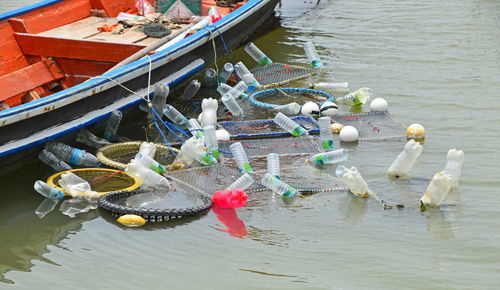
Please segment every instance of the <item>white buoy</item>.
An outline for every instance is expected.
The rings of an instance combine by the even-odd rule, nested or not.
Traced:
[[[345,142],[354,142],[358,140],[359,139],[359,135],[358,131],[355,127],[351,126],[344,126],[341,130],[339,134],[340,141]]]
[[[326,102],[322,104],[320,108],[320,114],[323,116],[333,116],[338,114],[338,106],[333,102]]]
[[[218,129],[220,130],[216,130],[217,141],[218,140],[230,141],[230,135],[228,131],[224,129]]]
[[[301,112],[302,115],[307,116],[319,115],[319,111],[320,111],[319,107],[316,103],[312,102],[308,101],[310,102],[306,102],[302,107]]]
[[[382,98],[375,98],[370,104],[370,111],[373,112],[383,112],[388,110],[388,104],[386,100]]]

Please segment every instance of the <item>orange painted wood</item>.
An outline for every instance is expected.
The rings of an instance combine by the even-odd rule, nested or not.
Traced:
[[[60,71],[55,62],[48,62],[48,63],[41,61],[24,68],[0,77],[0,101],[3,101],[20,94],[34,89],[42,85],[61,78],[65,76],[62,71]]]
[[[117,64],[113,62],[108,62],[88,61],[68,59],[61,58],[56,60],[63,71],[68,75],[71,85],[76,85],[94,76],[100,75],[108,70]]]
[[[69,39],[64,39],[34,35],[20,33],[16,33],[15,36],[25,55],[35,55],[75,59],[100,61],[111,62],[119,62],[134,53],[145,47],[140,45],[111,43]]]
[[[134,14],[137,13],[137,9],[135,8],[135,4],[136,0],[123,0],[119,1],[115,0],[90,0],[90,2],[95,9],[103,10],[111,17],[115,17],[121,12],[125,12]],[[154,6],[154,0],[148,0],[148,2]]]
[[[22,51],[18,45],[16,40],[14,37],[12,29],[8,21],[1,21],[0,24],[0,76],[7,74],[29,65],[28,61],[23,55]]]

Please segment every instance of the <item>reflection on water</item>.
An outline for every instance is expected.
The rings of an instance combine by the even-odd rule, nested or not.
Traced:
[[[439,240],[445,240],[452,239],[454,236],[452,229],[451,223],[445,219],[445,214],[441,208],[437,208],[425,212],[424,214],[427,220],[427,230],[432,233],[433,237]]]
[[[231,236],[239,238],[246,238],[247,234],[247,230],[244,222],[238,218],[235,208],[228,208],[230,209],[223,208],[217,205],[212,206],[212,211],[216,214],[217,218],[220,222],[226,226],[226,229],[216,228],[218,230],[222,232],[228,232]]]

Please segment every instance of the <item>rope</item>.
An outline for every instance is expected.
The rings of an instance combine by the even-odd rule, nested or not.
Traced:
[[[334,97],[328,93],[321,91],[312,89],[302,88],[279,88],[277,89],[270,89],[264,90],[251,94],[248,99],[249,103],[255,106],[266,109],[273,109],[279,107],[280,105],[262,102],[257,100],[257,98],[261,98],[278,93],[281,93],[287,96],[290,96],[287,94],[305,94],[318,95],[326,98],[326,100],[317,104],[320,106],[326,102],[334,102]]]

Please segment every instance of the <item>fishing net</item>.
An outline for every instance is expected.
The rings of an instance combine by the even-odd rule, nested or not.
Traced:
[[[197,119],[200,113],[202,113],[201,100],[191,100],[187,101],[177,101],[169,103],[178,110],[182,114],[188,119],[194,118]],[[227,120],[227,112],[224,107],[223,103],[219,103],[219,106],[217,112],[217,120]],[[218,95],[215,97],[219,97]]]
[[[271,119],[264,120],[235,121],[220,122],[219,125],[230,133],[231,138],[255,138],[278,137],[291,136],[291,134],[280,127]],[[291,118],[291,119],[308,131],[309,134],[319,134],[319,128],[317,123],[312,117],[299,116]]]
[[[143,142],[141,141],[135,141],[133,142],[129,142],[119,143],[113,144],[99,148],[96,154],[96,156],[101,163],[107,166],[114,168],[121,169],[125,169],[127,163],[132,159],[133,159],[138,152],[140,147]],[[159,144],[155,144],[156,149],[156,153],[154,159],[163,165],[167,166],[167,165],[172,163],[175,157],[172,153],[173,150],[177,154],[179,151],[178,149]]]
[[[270,153],[283,154],[310,153],[316,153],[321,152],[318,142],[314,137],[294,137],[292,138],[281,138],[259,139],[249,139],[240,141],[246,153],[247,157],[254,156],[259,156],[266,155]],[[228,158],[233,158],[229,146],[236,141],[219,141],[219,150],[223,153],[223,157]]]
[[[249,70],[254,76],[261,85],[261,89],[268,89],[268,88],[280,86],[287,83],[305,78],[320,72],[319,70],[314,70],[314,69],[296,65],[289,65],[278,63],[273,63],[268,65],[255,67]]]
[[[397,120],[387,112],[368,112],[370,113],[348,114],[337,115],[333,117],[333,120],[345,126],[349,125],[355,127],[359,133],[360,140],[374,140],[381,139],[398,138],[406,136],[406,128]]]
[[[130,191],[140,187],[140,182],[136,179],[121,171],[101,168],[84,168],[80,169],[76,169],[68,170],[71,172],[85,180],[89,183],[92,189],[102,195],[110,192],[123,191]],[[58,185],[62,174],[69,171],[63,171],[53,175],[48,178],[47,183],[59,189],[67,195],[70,194]]]
[[[293,102],[299,103],[309,101],[318,102],[319,106],[326,101],[330,102],[334,102],[334,97],[328,93],[321,91],[312,89],[302,88],[277,88],[273,89],[268,89],[257,92],[250,95],[247,101],[254,106],[261,108],[268,109],[274,109],[280,106]],[[265,98],[265,102],[260,101]]]

